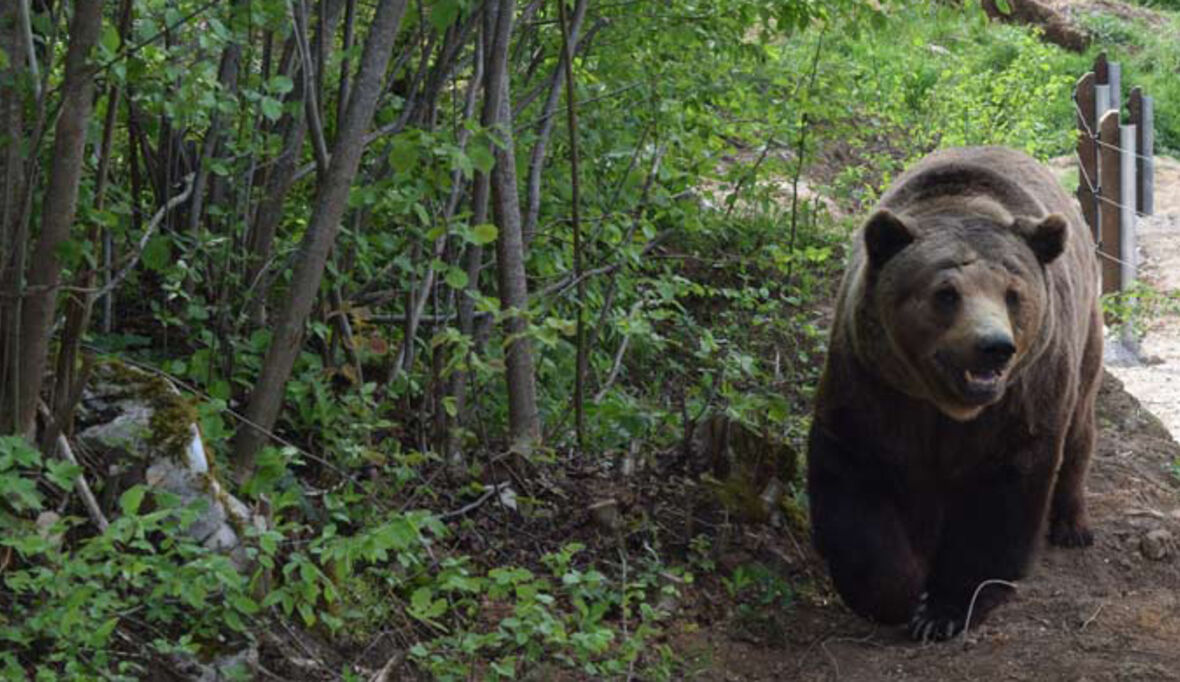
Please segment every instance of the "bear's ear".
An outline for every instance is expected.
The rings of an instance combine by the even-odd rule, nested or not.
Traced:
[[[864,231],[864,238],[870,262],[873,266],[879,268],[899,252],[914,241],[914,235],[910,228],[897,215],[886,209],[880,209],[873,214],[866,224]]]
[[[1049,264],[1063,253],[1068,232],[1068,225],[1066,219],[1060,214],[1054,213],[1049,215],[1039,222],[1031,225],[1024,230],[1024,236],[1032,250],[1042,264]]]

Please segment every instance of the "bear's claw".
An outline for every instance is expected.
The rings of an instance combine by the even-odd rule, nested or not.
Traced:
[[[913,640],[925,643],[949,640],[962,630],[965,618],[957,609],[952,609],[936,606],[931,606],[928,599],[928,593],[922,593],[918,606],[909,622],[908,631]]]

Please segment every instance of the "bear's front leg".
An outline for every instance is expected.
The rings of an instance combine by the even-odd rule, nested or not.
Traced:
[[[1023,577],[1026,573],[1043,527],[1053,475],[1052,456],[1032,459],[1042,463],[1028,469],[1010,464],[999,466],[993,471],[972,477],[960,486],[952,486],[946,493],[946,517],[925,592],[910,622],[909,631],[914,639],[922,641],[949,639],[965,628],[970,610],[970,626],[982,622],[989,612],[1009,598],[1014,590],[1005,584]]]
[[[915,516],[903,503],[907,498],[894,476],[875,467],[866,466],[866,458],[855,456],[818,426],[813,425],[809,442],[809,494],[814,545],[827,562],[829,572],[842,599],[854,612],[883,624],[904,624],[917,605],[928,572],[928,553],[921,552],[922,536],[933,537],[908,521]],[[923,521],[928,522],[936,515],[926,514]]]

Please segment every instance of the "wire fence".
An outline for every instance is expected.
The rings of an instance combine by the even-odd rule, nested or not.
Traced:
[[[1102,274],[1102,292],[1108,293],[1126,290],[1137,277],[1137,256],[1136,221],[1154,212],[1154,101],[1138,88],[1133,89],[1124,105],[1122,97],[1121,69],[1117,63],[1109,62],[1103,52],[1096,59],[1093,70],[1079,79],[1072,98],[1079,132],[1074,156],[1077,163],[1079,181],[1077,195],[1085,218],[1095,238]]]

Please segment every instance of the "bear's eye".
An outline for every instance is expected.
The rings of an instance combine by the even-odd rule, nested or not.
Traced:
[[[1021,302],[1020,294],[1014,290],[1008,290],[1006,294],[1006,303],[1011,308],[1015,308],[1019,306]]]
[[[946,286],[935,291],[934,296],[935,303],[941,307],[950,309],[955,307],[958,303],[960,297],[958,291],[952,287]]]

